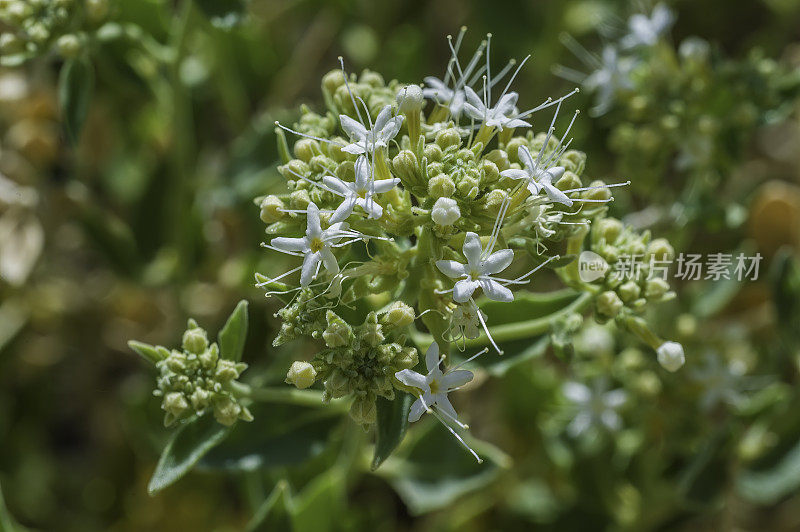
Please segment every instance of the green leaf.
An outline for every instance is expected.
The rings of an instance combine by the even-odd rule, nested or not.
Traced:
[[[153,495],[177,481],[192,469],[203,456],[220,443],[229,435],[231,428],[221,425],[210,414],[192,420],[176,430],[164,449],[148,486],[148,492]]]
[[[218,337],[221,357],[236,361],[241,360],[247,336],[248,324],[248,301],[242,300],[238,304],[219,333]]]
[[[291,492],[287,480],[283,479],[277,482],[277,483],[268,497],[261,504],[248,524],[246,528],[248,532],[288,529],[289,525],[288,520],[293,504]],[[279,524],[275,522],[283,518],[287,521]]]
[[[511,459],[503,452],[489,443],[469,438],[469,443],[484,460],[482,464],[477,463],[470,453],[460,446],[448,431],[434,420],[427,420],[422,427],[416,427],[408,437],[413,440],[411,445],[403,447],[404,456],[391,456],[377,473],[388,481],[406,504],[412,514],[417,515],[448,507],[461,496],[482,489],[497,479],[503,469],[510,467]]]
[[[774,504],[784,497],[796,491],[800,486],[800,442],[797,442],[773,467],[763,470],[745,470],[739,476],[737,482],[737,489],[744,498],[757,504]]]
[[[491,319],[491,323],[486,323],[491,327],[504,324],[525,321],[544,317],[564,309],[576,300],[580,294],[571,289],[565,289],[546,293],[529,293],[523,292],[515,295],[514,301],[508,302],[497,302],[482,298],[478,302],[479,306]]]
[[[338,467],[333,467],[309,483],[295,499],[291,510],[293,529],[297,532],[321,532],[341,530],[341,524],[338,518],[345,505],[345,494],[346,480],[344,472]]]
[[[408,416],[411,405],[414,399],[409,393],[397,392],[393,402],[381,397],[377,398],[377,417],[376,442],[373,461],[371,467],[374,472],[391,454],[397,447],[405,435],[408,425]]]
[[[160,361],[170,354],[163,347],[159,347],[132,340],[128,342],[128,347],[138,354],[147,361],[154,364]]]
[[[4,532],[22,532],[27,529],[18,524],[16,521],[11,515],[6,506],[1,485],[0,487],[0,529]]]
[[[498,346],[505,352],[502,356],[498,356],[495,352],[491,350],[487,354],[477,358],[475,362],[487,370],[492,376],[501,377],[513,368],[525,362],[542,356],[547,350],[550,344],[551,338],[549,334],[545,334],[540,336],[528,339],[502,343]]]
[[[74,145],[78,142],[82,128],[88,113],[94,87],[94,72],[91,62],[85,57],[78,57],[67,62],[61,70],[59,82],[59,98],[62,118],[69,141]]]
[[[251,471],[297,464],[319,455],[327,448],[331,431],[340,423],[342,413],[324,409],[302,407],[291,405],[282,405],[278,409],[274,405],[260,404],[251,408],[256,421],[252,423],[242,424],[230,438],[204,456],[198,465],[205,469],[232,471]]]

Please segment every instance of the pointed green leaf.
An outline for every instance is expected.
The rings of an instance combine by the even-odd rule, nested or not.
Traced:
[[[77,143],[90,106],[94,85],[94,72],[91,62],[85,57],[78,57],[67,62],[61,70],[59,82],[59,98],[62,118],[68,139],[73,145]]]
[[[376,442],[373,461],[371,466],[372,470],[377,469],[391,454],[397,447],[405,435],[408,425],[408,416],[413,399],[409,393],[397,392],[394,400],[390,401],[380,396],[377,400],[377,417]]]
[[[207,415],[188,422],[177,430],[169,441],[164,449],[148,486],[148,492],[153,495],[172,484],[188,473],[203,456],[227,437],[231,429],[218,423],[212,416]]]
[[[758,470],[744,470],[739,476],[737,484],[738,491],[745,499],[758,504],[775,504],[784,497],[796,491],[800,486],[800,442],[793,446],[775,465],[768,469]]]
[[[168,353],[165,349],[140,342],[132,340],[128,342],[128,347],[134,351],[147,361],[154,364],[165,358]]]
[[[320,532],[340,530],[341,523],[338,518],[345,505],[345,475],[339,467],[333,467],[309,483],[295,499],[291,510],[293,529],[298,532]]]
[[[283,479],[277,482],[277,483],[268,497],[261,504],[248,524],[246,528],[248,532],[275,530],[288,528],[288,519],[292,505],[292,497],[287,480]],[[286,517],[287,523],[281,523],[280,526],[273,522],[281,519]]]
[[[236,361],[241,360],[246,340],[248,327],[248,302],[245,300],[240,301],[222,329],[219,333],[219,344],[221,356],[224,358]]]

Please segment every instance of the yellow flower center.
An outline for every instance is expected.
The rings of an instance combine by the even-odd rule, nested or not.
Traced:
[[[476,281],[478,280],[481,274],[480,272],[476,270],[472,270],[470,273],[471,280]]]
[[[324,246],[324,242],[319,238],[313,238],[310,243],[310,247],[309,245],[311,251],[316,253],[322,250]]]
[[[440,387],[438,381],[434,378],[430,383],[429,385],[431,393],[434,394],[439,393]]]

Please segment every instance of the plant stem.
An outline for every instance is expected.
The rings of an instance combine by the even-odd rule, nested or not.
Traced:
[[[302,390],[291,387],[269,388],[254,388],[248,385],[241,383],[235,382],[231,384],[231,389],[237,397],[247,398],[257,402],[284,404],[292,404],[301,406],[333,408],[338,410],[345,411],[349,408],[349,401],[340,399],[336,400],[332,400],[327,403],[323,402],[323,393],[316,390]]]

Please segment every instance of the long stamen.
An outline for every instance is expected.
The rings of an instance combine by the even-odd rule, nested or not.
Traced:
[[[338,142],[302,133],[295,130],[287,127],[281,124],[277,120],[273,123],[280,128],[284,130],[299,136],[319,141],[330,144],[333,144],[342,147],[346,145]]]
[[[524,279],[532,275],[549,263],[554,260],[560,259],[560,255],[556,255],[549,258],[541,264],[536,267],[527,273],[515,279],[506,281],[507,283],[516,284],[524,284],[529,281],[525,281],[525,283],[519,283]]]
[[[488,346],[471,357],[463,361],[454,367],[449,369],[447,373],[458,370],[459,368],[475,359],[481,355],[489,351]]]
[[[270,284],[279,280],[301,269],[303,266],[299,266],[293,269],[292,269],[277,277],[273,278],[269,278],[265,276],[265,280],[255,284],[256,287],[262,287],[268,284]]]
[[[338,57],[340,65],[342,71],[345,84],[353,105],[358,117],[359,121],[363,124],[363,119],[361,115],[352,92],[349,85],[347,73],[346,73],[342,56]]]
[[[594,68],[598,68],[602,66],[602,63],[598,57],[590,52],[585,48],[576,40],[572,36],[567,33],[563,33],[559,35],[559,39],[576,57],[587,65]]]
[[[505,95],[516,77],[526,62],[530,59],[531,55],[530,54],[523,59],[523,60],[519,65],[510,79],[506,85],[499,99],[502,99]],[[508,64],[511,65],[511,62]]]
[[[521,119],[526,117],[533,113],[538,111],[555,105],[580,92],[580,89],[576,87],[575,89],[563,96],[555,100],[549,98],[544,102],[538,106],[515,116],[513,118],[517,119]]]
[[[304,254],[299,252],[289,251],[281,249],[266,243],[261,243],[261,247],[262,247],[276,251],[286,254],[296,256],[304,256]]]
[[[490,333],[483,317],[478,307],[473,298],[470,298],[470,303],[475,311],[485,333],[491,344],[498,353],[501,356],[504,352],[498,347]]]
[[[465,442],[461,436],[457,434],[455,430],[446,423],[436,411],[432,411],[433,414],[447,429],[459,442],[459,443],[473,455],[479,464],[484,462],[473,449]]]

